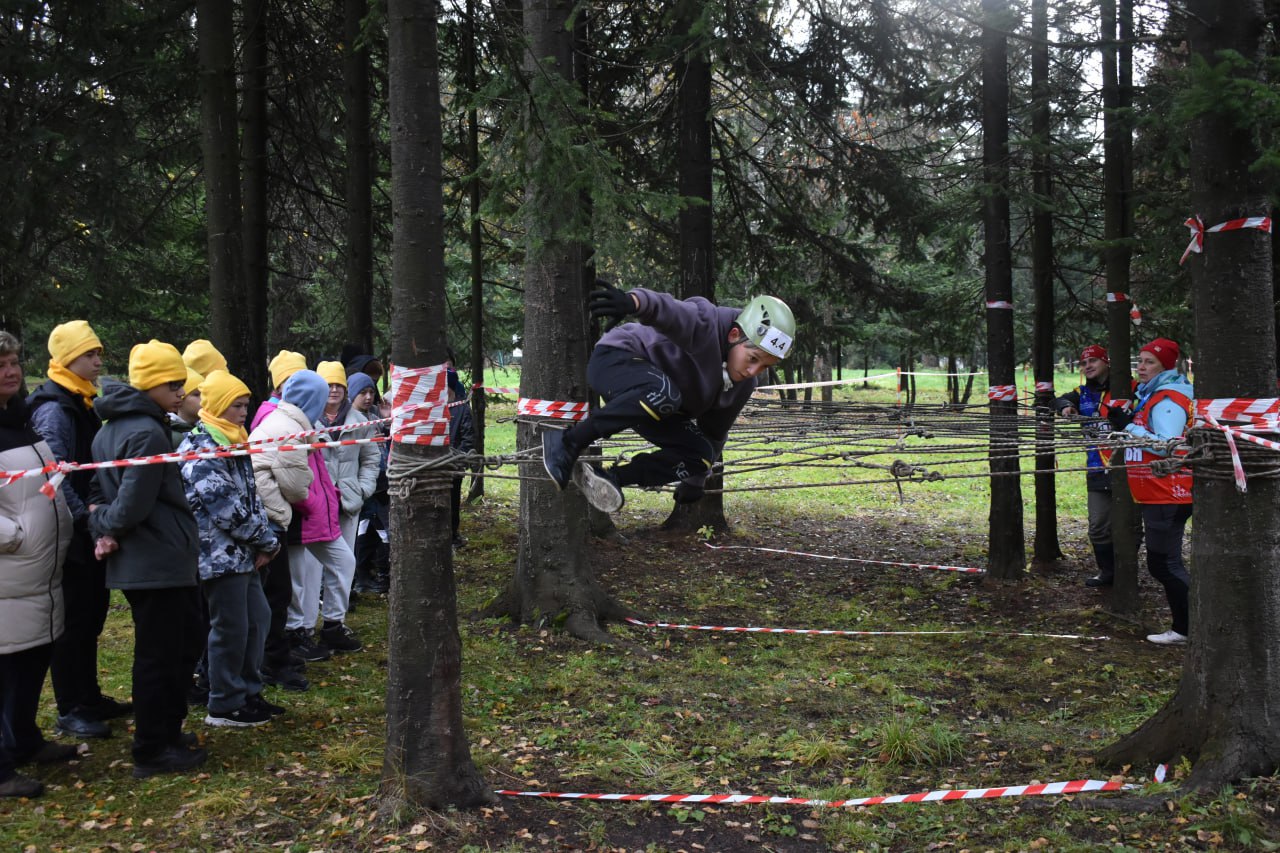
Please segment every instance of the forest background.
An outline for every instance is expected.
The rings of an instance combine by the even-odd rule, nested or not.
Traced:
[[[765,289],[791,302],[805,330],[786,377],[825,379],[834,366],[936,359],[987,367],[992,386],[1013,381],[1015,365],[1034,360],[1037,381],[1103,330],[1116,353],[1130,350],[1131,298],[1142,307],[1139,339],[1165,334],[1204,358],[1208,393],[1263,395],[1275,386],[1273,237],[1218,238],[1185,275],[1176,261],[1192,199],[1211,220],[1270,211],[1275,195],[1274,7],[1266,4],[1165,6],[1031,2],[803,4],[677,3],[670,7],[540,4],[456,8],[412,3],[316,5],[205,1],[191,4],[7,3],[3,49],[7,224],[0,258],[3,322],[32,342],[68,316],[90,317],[106,341],[113,370],[136,339],[212,337],[251,386],[264,389],[266,355],[283,346],[321,357],[348,343],[411,367],[443,357],[446,333],[478,379],[487,355],[524,345],[523,394],[578,400],[588,345],[581,297],[593,276],[731,302]],[[392,508],[396,560],[405,561],[390,613],[385,791],[399,781],[417,802],[476,804],[484,792],[467,752],[459,713],[453,579],[438,501],[408,494]],[[1207,753],[1190,777],[1201,788],[1274,767],[1275,744],[1256,739],[1278,680],[1236,631],[1224,645],[1192,644],[1178,697],[1154,717],[1141,748],[1112,749],[1109,757]],[[604,640],[600,625],[625,613],[584,571],[586,512],[579,499],[551,500],[546,485],[521,484],[517,569],[497,613],[535,624],[584,591],[562,624],[573,637]],[[1247,605],[1266,609],[1277,547],[1271,484],[1253,483],[1252,505],[1197,479],[1206,575],[1194,632]],[[1025,569],[1017,477],[992,477],[988,573],[1016,581]],[[1250,728],[1203,700],[1234,685],[1217,662],[1259,668],[1246,702]],[[435,727],[417,726],[412,687],[426,683]],[[423,645],[442,670],[409,644],[415,624],[434,632]],[[991,432],[997,448],[1005,407],[994,401]],[[530,448],[533,429],[522,424],[515,446]],[[447,602],[423,619],[411,604]],[[1275,622],[1263,611],[1256,627],[1270,638]]]

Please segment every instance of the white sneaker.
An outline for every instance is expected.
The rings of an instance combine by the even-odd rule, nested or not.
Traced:
[[[621,488],[612,474],[606,470],[583,464],[579,465],[574,475],[574,481],[592,506],[605,513],[614,513],[620,510],[626,501]]]
[[[1146,639],[1153,643],[1163,645],[1171,645],[1186,644],[1188,640],[1187,636],[1172,630],[1158,634],[1148,635]]]

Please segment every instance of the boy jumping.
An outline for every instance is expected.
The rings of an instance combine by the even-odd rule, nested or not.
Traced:
[[[568,430],[545,429],[542,436],[544,468],[561,491],[573,478],[593,506],[604,512],[615,512],[624,504],[623,485],[656,486],[676,481],[675,501],[688,504],[703,498],[705,480],[722,450],[732,424],[758,384],[758,376],[790,354],[795,333],[795,319],[788,305],[773,296],[757,296],[742,309],[719,307],[699,296],[684,300],[642,288],[623,292],[600,280],[590,299],[591,317],[612,320],[588,361],[588,381],[606,403]],[[586,446],[630,428],[659,448],[605,470],[581,465],[575,477],[574,464]],[[634,314],[638,321],[614,327],[621,318]]]

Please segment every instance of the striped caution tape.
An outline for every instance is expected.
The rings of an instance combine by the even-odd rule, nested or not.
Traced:
[[[1196,413],[1199,418],[1205,419],[1212,417],[1221,423],[1229,422],[1232,428],[1237,429],[1280,432],[1280,398],[1225,398],[1195,400]]]
[[[486,386],[476,383],[473,388],[487,393],[501,395],[519,395],[519,388],[510,388]]]
[[[992,309],[1013,310],[1013,305],[1010,301],[1004,300],[988,300],[985,304],[986,309]]]
[[[885,565],[964,573],[982,573],[986,571],[980,568],[939,564],[924,564],[907,562],[879,560],[820,554],[755,546],[725,545],[720,546],[709,543],[703,543],[712,550],[746,550],[806,557],[825,560],[854,562],[866,564]]]
[[[994,385],[989,387],[987,394],[988,398],[993,401],[1016,401],[1018,396],[1018,390],[1016,385]]]
[[[677,804],[750,804],[795,805],[831,808],[839,808],[906,803],[939,802],[1033,796],[1064,795],[1091,792],[1109,792],[1138,789],[1138,785],[1109,780],[1082,779],[1071,781],[982,788],[944,789],[908,794],[872,796],[835,800],[813,798],[736,794],[681,794],[659,793],[643,794],[497,790],[497,795],[510,796],[602,801],[653,802]]]
[[[1199,214],[1185,220],[1184,225],[1190,229],[1191,238],[1179,262],[1183,265],[1191,253],[1202,253],[1205,234],[1245,229],[1256,229],[1270,234],[1272,223],[1271,218],[1264,216],[1248,217],[1229,220],[1207,228]]]
[[[392,404],[391,438],[395,443],[441,446],[448,446],[449,418],[447,410],[447,367],[443,364],[414,368],[391,366],[391,385],[389,394]]]
[[[303,444],[278,444],[258,446],[236,445],[227,446],[216,450],[166,453],[142,457],[86,463],[64,462],[53,462],[40,468],[22,470],[0,471],[0,488],[22,479],[56,473],[64,475],[72,472],[106,468],[139,467],[157,464],[177,463],[198,459],[212,459],[280,452],[311,451],[348,446],[383,443],[391,440],[385,436],[376,436],[368,438],[315,442]],[[56,488],[51,476],[50,483]]]
[[[701,625],[643,621],[628,617],[623,621],[638,627],[680,630],[692,630],[737,633],[850,636],[927,636],[974,635],[1095,641],[1110,640],[1109,636],[1094,636],[1067,634],[992,631],[979,629],[901,630],[854,630],[740,626]]]
[[[518,414],[522,416],[551,417],[551,418],[579,420],[586,417],[589,406],[587,402],[569,402],[551,401],[528,398],[520,398],[518,404]]]

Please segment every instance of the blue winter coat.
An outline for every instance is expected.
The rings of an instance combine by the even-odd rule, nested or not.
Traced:
[[[279,544],[268,519],[265,507],[258,495],[251,462],[248,456],[186,460],[180,465],[187,498],[197,521],[200,542],[199,573],[201,580],[210,580],[226,575],[253,571],[255,558],[259,552],[274,552]],[[197,425],[185,438],[178,450],[183,453],[218,450],[219,444],[202,425]]]

